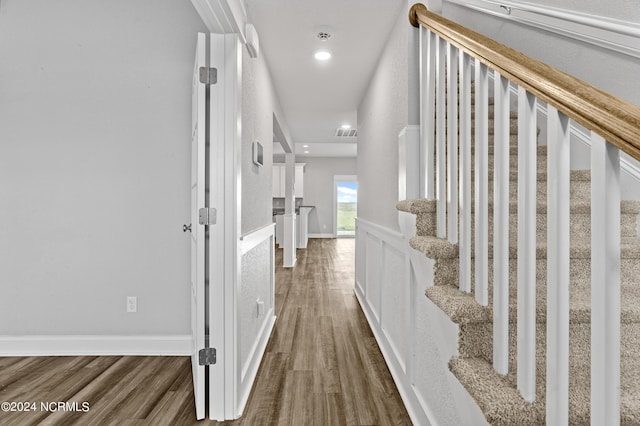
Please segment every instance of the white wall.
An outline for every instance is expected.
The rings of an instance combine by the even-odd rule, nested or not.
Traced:
[[[559,8],[606,17],[637,23],[640,16],[640,9],[636,0],[609,0],[605,1],[599,0],[536,0],[527,3],[542,6],[547,6]]]
[[[191,110],[191,81],[197,32],[205,30],[191,3],[166,0],[60,1],[37,0],[9,1],[0,3],[0,257],[0,335],[142,335],[189,334],[189,237],[182,232],[182,224],[189,223]],[[138,313],[125,314],[125,297],[138,296]]]
[[[357,173],[359,181],[358,217],[392,229],[397,229],[397,212],[394,206],[398,200],[398,134],[408,123],[408,36],[411,26],[408,21],[406,3],[399,7],[397,20],[390,35],[362,101],[358,109],[358,144]]]
[[[640,62],[637,57],[618,52],[542,30],[533,27],[483,13],[445,1],[443,12],[444,16],[485,35],[510,46],[632,103],[640,105],[640,84],[637,76]],[[616,19],[637,25],[640,20],[640,8],[626,0],[615,0],[608,3],[597,0],[579,1],[569,0],[538,0],[532,4],[572,10],[582,14],[600,15],[593,18],[597,21],[599,16]],[[640,199],[640,163],[623,152],[621,157],[625,160],[622,176],[622,199]],[[589,146],[582,143],[589,140],[581,137],[581,127],[576,125],[572,140],[572,149],[571,160],[573,168],[590,168]],[[539,127],[544,127],[547,123],[541,122]],[[635,49],[640,49],[640,40]],[[560,23],[555,25],[569,25]]]
[[[251,58],[243,48],[242,110],[242,148],[241,156],[242,178],[242,235],[272,222],[272,185],[273,115],[274,109],[278,103],[272,84],[270,74],[264,59],[264,55],[260,55],[256,60]],[[264,166],[260,167],[254,164],[252,160],[252,141],[259,141],[264,147]]]
[[[297,160],[306,163],[304,178],[304,194],[303,205],[312,206],[316,206],[309,214],[309,225],[308,232],[311,234],[333,234],[334,230],[334,181],[333,179],[334,175],[356,175],[357,167],[356,158],[314,157],[308,157]]]
[[[443,15],[465,26],[579,78],[589,83],[635,104],[640,104],[640,84],[638,84],[637,73],[639,63],[637,58],[572,39],[515,22],[478,12],[471,9],[446,2],[443,8]],[[596,0],[572,4],[579,11],[588,11],[592,9],[613,9],[609,3]],[[630,22],[637,22],[640,18],[640,9],[636,6],[633,13],[625,18]],[[565,6],[566,1],[557,1],[557,6]]]

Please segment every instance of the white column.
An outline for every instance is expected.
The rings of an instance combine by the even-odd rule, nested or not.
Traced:
[[[438,38],[436,52],[436,176],[437,224],[437,236],[444,239],[447,235],[446,220],[446,188],[446,107],[445,103],[446,95],[446,74],[445,70],[446,60],[446,47],[447,43],[444,39]]]
[[[493,210],[494,241],[493,315],[493,367],[499,373],[505,376],[508,372],[509,350],[509,207],[510,196],[509,189],[510,132],[509,81],[496,71],[494,75],[494,202]]]
[[[605,141],[602,137],[592,133],[591,148],[591,184],[592,188],[591,201],[591,239],[591,271],[592,275],[591,292],[591,425],[619,425],[620,383],[620,157],[619,150]]]
[[[517,378],[518,388],[526,401],[531,402],[535,401],[536,365],[536,347],[535,343],[536,325],[536,184],[537,180],[536,159],[537,150],[536,133],[536,98],[523,88],[519,88],[518,95],[518,244],[517,268],[518,273],[517,312],[517,334],[518,338],[517,349]]]
[[[420,29],[420,129],[421,151],[421,169],[424,173],[423,180],[421,187],[421,193],[425,198],[434,199],[435,195],[434,187],[435,183],[435,143],[434,138],[435,126],[435,52],[436,36],[427,29],[421,26]]]
[[[473,189],[471,181],[471,61],[468,55],[461,51],[459,55],[460,105],[459,119],[460,151],[459,208],[460,212],[459,267],[459,287],[461,291],[471,292],[471,213],[472,207],[471,196]]]
[[[569,375],[569,298],[570,268],[570,131],[568,118],[549,104],[547,110],[548,121],[547,160],[547,191],[548,205],[547,220],[548,224],[547,247],[547,337],[546,418],[548,424],[561,425],[568,425]]]
[[[295,176],[295,153],[285,153],[285,213],[283,218],[284,226],[284,242],[283,267],[294,267],[296,262],[296,225],[295,202],[294,184]]]
[[[475,185],[475,298],[481,305],[488,306],[488,200],[489,194],[488,183],[488,70],[486,66],[476,59],[475,66]]]
[[[447,231],[448,241],[453,244],[458,243],[458,82],[458,49],[447,42],[447,118],[447,163]]]

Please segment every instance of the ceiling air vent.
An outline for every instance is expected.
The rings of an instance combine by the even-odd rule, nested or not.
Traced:
[[[357,129],[353,128],[345,129],[341,128],[337,128],[335,134],[336,137],[357,137]]]

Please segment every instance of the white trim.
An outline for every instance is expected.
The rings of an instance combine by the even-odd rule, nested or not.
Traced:
[[[329,239],[336,238],[336,235],[332,234],[309,234],[309,239],[316,238],[327,238]]]
[[[374,306],[370,303],[370,299],[380,297],[382,288],[378,288],[379,294],[371,294],[367,289],[367,272],[371,266],[367,264],[366,248],[356,253],[356,265],[364,261],[364,276],[358,277],[363,282],[356,282],[354,290],[357,299],[363,311],[394,380],[404,404],[413,424],[428,425],[438,424],[427,403],[421,401],[420,394],[413,383],[412,376],[409,372],[413,370],[413,363],[415,359],[412,339],[408,339],[411,347],[406,354],[399,353],[392,343],[392,337],[381,322],[380,312],[376,313]],[[384,277],[385,262],[384,247],[388,246],[400,252],[405,257],[405,278],[407,282],[401,285],[410,285],[410,263],[409,246],[401,233],[371,222],[357,218],[356,223],[356,238],[366,240],[370,236],[376,239],[380,245],[380,262],[374,260],[377,276]],[[412,311],[409,320],[409,327],[415,330],[415,318]],[[410,307],[397,307],[402,310]],[[381,286],[386,285],[382,281]]]
[[[241,379],[239,386],[238,407],[236,418],[241,416],[246,406],[254,381],[256,377],[270,337],[275,325],[276,319],[273,308],[266,313],[267,318],[251,350],[250,360],[247,364],[247,370],[242,372]]]
[[[444,0],[449,3],[454,4],[508,20],[515,21],[588,43],[616,51],[631,56],[640,58],[640,26],[636,23],[548,6],[541,7],[530,3],[511,0],[498,1],[488,0]],[[501,7],[510,8],[510,13]]]
[[[242,43],[246,45],[245,29],[246,31],[246,18],[247,14],[243,1],[225,0],[191,0],[192,4],[210,32],[213,33],[233,33],[238,34]]]
[[[385,242],[385,244],[390,245],[400,251],[405,252],[406,250],[404,238],[403,234],[399,232],[357,217],[356,222],[357,228],[362,227],[366,228],[366,232]]]
[[[159,335],[155,336],[149,335],[128,336],[110,335],[105,336],[89,335],[35,335],[31,336],[0,336],[0,356],[151,356],[191,356],[192,337],[188,335]]]
[[[271,223],[263,227],[247,233],[240,237],[240,244],[239,242],[241,256],[247,253],[264,241],[271,237],[275,237],[275,223]]]

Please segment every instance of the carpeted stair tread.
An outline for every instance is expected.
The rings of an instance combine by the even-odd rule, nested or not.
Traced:
[[[544,418],[541,407],[543,404],[539,401],[533,404],[528,403],[521,397],[519,392],[510,382],[507,378],[496,373],[489,363],[481,359],[471,358],[464,359],[452,359],[449,363],[449,368],[478,404],[488,422],[496,426],[507,426],[520,425],[525,426],[544,425]]]
[[[431,300],[457,324],[462,324],[482,322],[491,322],[493,318],[493,286],[490,282],[488,289],[488,306],[482,306],[477,302],[473,293],[466,293],[459,290],[456,285],[435,285],[428,287],[425,291],[426,296]],[[590,288],[591,284],[590,279],[572,277],[570,285],[570,321],[576,324],[590,322]],[[639,271],[634,270],[623,273],[621,288],[621,312],[620,317],[622,323],[640,323],[640,288],[632,282]],[[547,293],[546,280],[539,280],[536,286],[537,299],[536,310],[536,321],[542,323],[546,322],[546,301]],[[509,311],[510,321],[515,322],[517,318],[517,272],[512,268],[512,276],[510,280],[509,299]]]
[[[536,391],[536,399],[534,403],[528,403],[521,397],[512,377],[502,376],[495,372],[489,362],[480,358],[458,358],[450,361],[449,365],[452,372],[465,387],[483,411],[488,422],[494,425],[545,425],[545,407],[546,387],[545,374],[537,374]],[[590,364],[588,356],[580,356],[583,352],[578,349],[571,352],[569,394],[569,425],[590,425],[590,394],[589,390],[590,372]],[[636,356],[623,356],[621,358],[621,370],[625,372],[621,377],[621,425],[627,426],[640,424],[640,411],[637,402],[640,397],[640,359]],[[537,357],[538,370],[544,371],[546,360],[542,357]]]
[[[410,239],[409,243],[411,247],[420,252],[433,259],[450,259],[458,256],[458,245],[449,243],[447,240],[438,238],[434,236],[416,236]],[[640,259],[640,238],[634,237],[621,237],[620,242],[620,253],[621,259]],[[591,259],[590,239],[583,238],[581,239],[572,239],[570,243],[570,257],[573,259]],[[546,238],[541,241],[538,241],[536,247],[536,255],[537,259],[546,259],[547,255],[547,249]],[[514,259],[517,258],[517,243],[516,236],[512,231],[509,245],[510,258]],[[493,259],[493,244],[488,244],[488,258]]]

